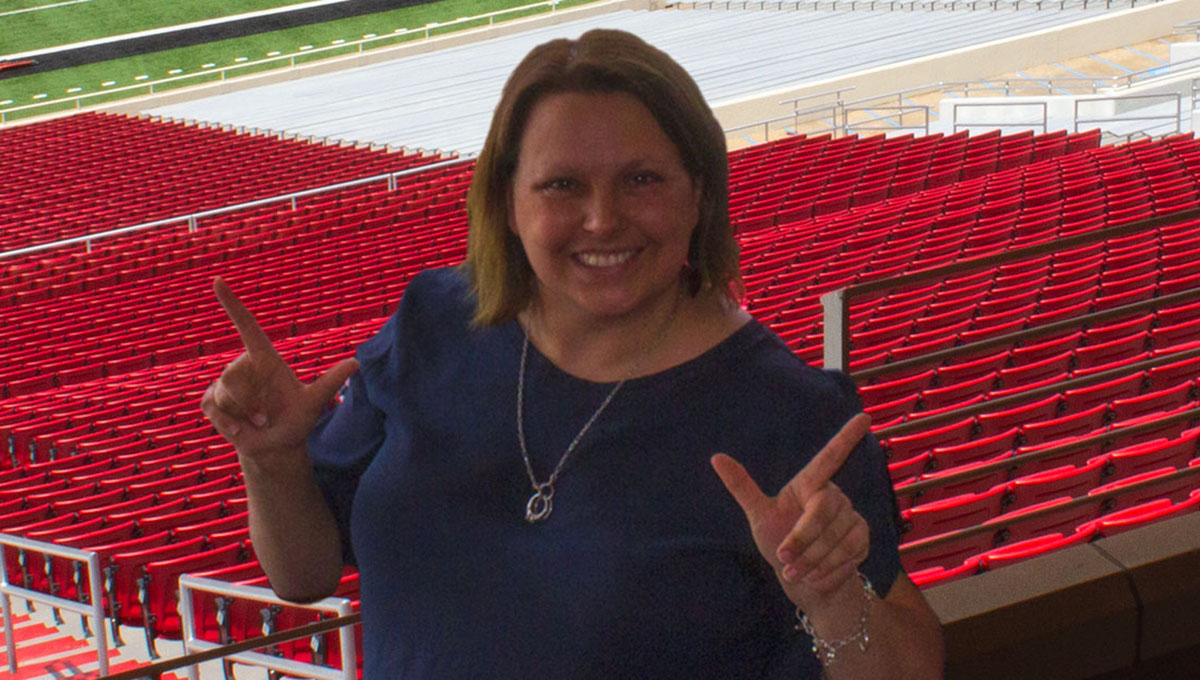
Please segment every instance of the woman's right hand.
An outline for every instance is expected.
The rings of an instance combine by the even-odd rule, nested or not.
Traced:
[[[202,410],[220,434],[230,441],[244,458],[264,462],[267,457],[301,449],[323,409],[336,395],[340,388],[359,365],[354,359],[344,359],[309,384],[302,383],[281,356],[254,317],[219,276],[214,282],[215,294],[238,332],[245,350],[243,354],[225,368],[218,380],[210,385],[201,399]]]

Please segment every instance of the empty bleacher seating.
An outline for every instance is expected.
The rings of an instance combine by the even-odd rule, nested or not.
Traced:
[[[105,569],[105,606],[115,620],[145,629],[149,638],[179,635],[169,582],[189,569],[225,573],[234,581],[262,583],[246,534],[245,494],[234,453],[198,413],[199,396],[241,347],[210,292],[212,277],[223,275],[264,323],[266,331],[304,379],[349,354],[381,325],[413,275],[425,268],[457,264],[465,254],[465,196],[473,165],[467,162],[400,177],[394,191],[379,183],[202,219],[195,230],[174,225],[0,261],[0,530],[99,552]],[[1194,301],[876,378],[862,386],[864,407],[874,415],[903,511],[905,563],[920,586],[942,583],[1181,512],[1200,505],[1196,423],[1184,418],[1132,436],[1130,426],[1197,408],[1197,359],[1184,359],[1144,371],[1132,366],[1146,357],[1172,355],[1200,340]],[[811,363],[820,364],[822,325],[818,297],[829,290],[1127,222],[1200,200],[1200,142],[1188,136],[1102,148],[1095,133],[1026,135],[837,138],[796,136],[730,153],[731,214],[739,229],[747,309]],[[176,149],[220,169],[184,173],[122,207],[54,192],[49,175],[17,176],[22,202],[0,226],[2,250],[424,163],[426,158],[331,147],[140,119],[87,114],[4,132],[4,142],[19,150],[56,135],[76,160],[78,181],[103,189],[107,177],[177,166]],[[1200,271],[1186,254],[1200,250],[1200,223],[1185,221],[1133,236],[867,297],[851,310],[852,367],[875,366],[1191,287]],[[62,560],[12,556],[9,577],[76,599],[87,598],[86,572]],[[213,640],[263,627],[257,612],[235,612],[218,625],[212,602],[196,605]],[[1057,381],[1125,367],[1125,372],[1090,386],[1054,392]],[[1044,385],[1053,392],[988,409],[988,402]],[[935,422],[932,418],[973,404],[978,411]],[[937,422],[889,437],[887,426]],[[349,576],[344,591],[356,597],[356,581]]]

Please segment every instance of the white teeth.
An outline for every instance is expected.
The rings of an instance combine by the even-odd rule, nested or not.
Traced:
[[[577,256],[581,263],[587,266],[596,267],[605,267],[618,265],[628,261],[634,255],[634,251],[625,251],[618,253],[579,253]]]

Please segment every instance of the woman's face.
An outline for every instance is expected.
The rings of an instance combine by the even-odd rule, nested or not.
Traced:
[[[666,298],[675,299],[680,270],[687,260],[690,239],[699,217],[700,188],[685,168],[679,152],[641,101],[626,93],[563,93],[545,97],[531,110],[523,134],[509,201],[509,223],[520,240],[537,280],[537,300],[550,311],[578,315],[596,322],[648,312]]]

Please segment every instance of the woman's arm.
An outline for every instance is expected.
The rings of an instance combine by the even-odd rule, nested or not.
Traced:
[[[832,662],[825,661],[825,675],[832,680],[865,678],[934,679],[943,677],[944,643],[940,622],[919,591],[906,574],[900,572],[885,598],[872,600],[863,618],[863,607],[867,594],[857,578],[847,581],[844,587],[830,597],[828,607],[814,609],[808,615],[810,623],[818,636],[831,643],[856,635],[861,627],[869,639],[864,652],[854,640],[839,650]]]
[[[340,362],[309,385],[299,381],[252,315],[219,277],[214,284],[215,293],[237,330],[246,349],[206,391],[200,405],[214,426],[237,449],[245,478],[250,512],[250,531],[255,551],[277,594],[287,599],[310,601],[332,593],[342,572],[341,542],[335,521],[316,483],[305,443],[321,412],[358,365],[351,359]]]
[[[765,495],[742,466],[726,455],[716,455],[711,463],[745,514],[758,549],[774,570],[788,598],[806,615],[814,636],[830,644],[835,650],[834,657],[817,650],[830,678],[917,680],[941,678],[944,653],[940,622],[905,574],[899,574],[886,598],[879,600],[859,577],[858,572],[870,549],[870,528],[832,478],[869,429],[870,418],[859,413],[773,498]],[[843,647],[837,642],[851,640]]]

